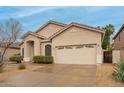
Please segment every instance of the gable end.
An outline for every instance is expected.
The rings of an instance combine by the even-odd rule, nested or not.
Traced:
[[[116,38],[124,28],[124,23],[119,30],[113,38],[113,40],[116,39]]]
[[[57,25],[63,27],[67,26],[66,25],[66,24],[58,22],[52,21],[48,21],[48,22],[40,27],[35,33],[37,33],[47,26],[47,25],[52,24]]]

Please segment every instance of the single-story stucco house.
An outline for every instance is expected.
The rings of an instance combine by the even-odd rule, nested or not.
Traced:
[[[24,61],[31,61],[33,57],[33,56],[40,55],[52,55],[54,58],[54,63],[69,64],[93,64],[102,63],[103,57],[103,53],[101,45],[102,39],[103,41],[104,33],[104,32],[106,32],[101,29],[86,25],[72,22],[73,23],[67,24],[65,24],[53,21],[48,21],[47,23],[40,27],[37,31],[33,32],[28,32],[21,38],[23,39],[21,45],[21,55],[24,55]]]
[[[4,60],[9,60],[10,57],[16,54],[19,54],[20,52],[20,45],[19,47],[20,42],[15,42],[17,43],[14,43],[11,45],[10,46],[5,53],[4,58]],[[0,59],[2,54],[3,52],[3,51],[5,48],[6,44],[4,42],[2,45],[1,43],[0,50]]]

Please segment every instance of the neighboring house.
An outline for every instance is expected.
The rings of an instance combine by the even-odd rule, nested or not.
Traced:
[[[124,24],[123,24],[117,33],[114,37],[113,39],[114,41],[113,46],[114,50],[120,50],[120,58],[124,58]]]
[[[19,44],[21,43],[15,43],[13,44],[9,47],[5,53],[4,58],[4,60],[9,60],[9,58],[15,54],[16,54],[20,53],[20,49]],[[0,58],[2,53],[1,52],[3,52],[4,48],[5,48],[5,44],[3,42],[2,46],[0,46]]]
[[[68,24],[65,24],[53,21],[49,21],[49,22],[40,27],[36,32],[28,32],[21,38],[23,39],[21,45],[21,54],[24,55],[24,61],[31,61],[33,57],[33,56],[40,55],[52,55],[54,58],[54,63],[69,64],[91,64],[102,63],[103,55],[101,44],[104,35],[104,31],[98,28],[92,27],[87,25],[76,23],[73,22],[67,25]]]

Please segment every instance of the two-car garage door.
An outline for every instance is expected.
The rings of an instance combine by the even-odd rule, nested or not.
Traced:
[[[74,45],[76,46],[65,46],[61,47],[63,46],[59,47],[56,47],[55,58],[55,63],[68,64],[95,64],[96,62],[96,47],[93,45],[84,45],[86,46],[82,45],[83,46],[79,45],[78,46]]]

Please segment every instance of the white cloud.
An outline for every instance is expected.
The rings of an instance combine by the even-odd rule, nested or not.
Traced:
[[[85,9],[89,12],[96,12],[101,11],[109,7],[105,6],[88,6],[90,7],[85,7]]]
[[[66,8],[64,7],[35,7],[37,8],[33,7],[35,8],[31,7],[33,8],[29,7],[27,9],[20,11],[14,13],[13,15],[17,18],[19,18],[29,16],[36,14],[45,12],[51,10],[61,8]]]
[[[11,13],[8,11],[4,11],[4,14],[3,12],[0,18],[1,19],[16,18],[21,18],[29,16],[40,13],[43,13],[47,11],[56,9],[65,8],[69,8],[66,6],[52,6],[54,7],[50,6],[51,7],[15,7],[15,11],[14,8],[10,8],[14,11]],[[88,7],[84,7],[82,8],[86,9],[87,12],[91,13],[100,11],[107,8],[108,7],[100,6],[86,6]]]
[[[2,12],[1,17],[0,15],[0,20],[2,20],[12,18],[21,18],[29,16],[40,13],[43,13],[47,11],[61,8],[67,8],[63,6],[64,7],[53,6],[55,7],[49,6],[51,7],[11,7],[7,10],[9,11],[3,11]],[[2,11],[4,8],[3,6],[3,9],[1,6],[0,8],[2,8]],[[11,9],[12,11],[11,13],[10,11]]]

